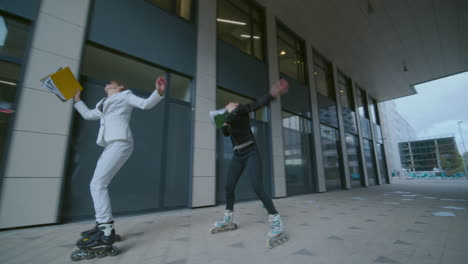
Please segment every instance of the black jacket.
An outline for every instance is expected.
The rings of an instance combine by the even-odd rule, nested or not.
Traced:
[[[255,141],[255,139],[250,128],[250,122],[249,113],[255,111],[264,106],[274,99],[269,93],[259,98],[254,102],[246,104],[240,104],[227,116],[226,121],[226,125],[222,127],[224,136],[231,136],[231,141],[234,147],[235,146],[242,144],[248,141]]]

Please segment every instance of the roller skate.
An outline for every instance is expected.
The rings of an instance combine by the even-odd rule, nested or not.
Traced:
[[[89,235],[78,240],[76,244],[79,250],[74,251],[71,255],[71,259],[74,261],[78,261],[84,259],[91,259],[96,257],[101,258],[107,256],[114,256],[120,253],[119,252],[118,248],[113,245],[115,241],[115,232],[113,222],[109,222],[111,223],[97,224],[97,231],[93,233],[85,233]]]
[[[284,233],[284,230],[283,223],[279,214],[274,214],[276,215],[269,215],[270,229],[268,233],[267,247],[271,249],[272,248],[280,245],[288,241],[289,237]]]
[[[81,236],[82,238],[89,237],[98,232],[99,230],[98,225],[99,227],[99,223],[97,221],[95,225],[93,228],[92,228],[88,230],[81,232]],[[115,234],[115,242],[119,242],[123,240],[121,236],[119,234]],[[108,222],[112,224],[115,223],[113,222],[115,221]]]
[[[210,233],[213,234],[229,231],[232,231],[238,228],[237,224],[233,223],[233,211],[226,210],[222,219],[218,221],[215,222],[213,227],[210,229]]]

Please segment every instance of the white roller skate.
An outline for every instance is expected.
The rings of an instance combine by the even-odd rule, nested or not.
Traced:
[[[283,223],[279,214],[274,214],[276,215],[269,215],[270,231],[268,232],[268,236],[269,238],[267,242],[267,245],[270,249],[286,242],[290,239],[289,238],[284,232],[284,228]]]
[[[233,223],[233,211],[226,210],[224,213],[223,218],[220,220],[215,222],[213,227],[210,229],[210,233],[213,234],[229,231],[232,231],[238,228],[237,224]]]

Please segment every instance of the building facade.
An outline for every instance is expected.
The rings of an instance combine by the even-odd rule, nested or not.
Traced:
[[[382,116],[385,121],[382,125],[382,131],[386,147],[388,157],[388,164],[393,176],[405,169],[402,166],[400,154],[399,143],[404,142],[415,140],[417,137],[416,131],[407,120],[403,118],[399,112],[397,111],[396,106],[394,101],[386,101],[379,104]]]
[[[73,101],[63,102],[43,88],[39,80],[61,67],[69,66],[84,88],[82,99],[90,107],[105,96],[103,88],[107,81],[116,79],[124,83],[137,95],[147,97],[154,88],[154,79],[162,74],[169,80],[165,100],[149,111],[134,111],[131,125],[135,140],[135,148],[132,156],[114,179],[110,188],[113,207],[116,216],[181,208],[193,208],[217,205],[224,202],[224,186],[229,161],[233,151],[229,141],[210,123],[208,111],[221,108],[229,101],[248,102],[268,92],[271,84],[281,78],[288,79],[291,92],[251,115],[251,122],[261,156],[264,186],[268,193],[277,198],[293,195],[341,189],[357,188],[389,183],[389,168],[381,126],[386,122],[379,109],[378,102],[414,93],[414,89],[400,77],[400,69],[388,70],[399,89],[390,89],[382,70],[371,67],[372,63],[350,59],[354,51],[327,42],[335,36],[342,37],[346,30],[329,26],[328,30],[312,27],[317,34],[307,33],[298,24],[294,11],[282,12],[284,1],[210,0],[97,0],[0,0],[0,112],[1,120],[0,229],[69,222],[94,217],[89,185],[96,162],[102,150],[95,144],[98,128],[98,122],[84,121],[73,109]],[[256,199],[247,177],[241,177],[236,194],[237,200]],[[329,10],[327,4],[310,1],[307,8],[312,11]],[[419,75],[407,78],[413,82],[434,76]],[[379,56],[369,55],[368,60],[382,61]],[[304,22],[310,16],[303,15]]]
[[[402,167],[409,170],[418,172],[421,171],[444,171],[451,175],[454,173],[458,166],[457,162],[460,156],[458,150],[455,139],[455,137],[445,137],[443,138],[438,138],[405,142],[399,143]]]

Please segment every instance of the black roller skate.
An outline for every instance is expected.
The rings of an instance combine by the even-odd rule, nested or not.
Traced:
[[[99,231],[99,227],[98,229],[99,224],[100,223],[96,222],[95,226],[91,229],[81,232],[81,236],[82,238],[89,237],[98,232]],[[122,241],[122,237],[118,234],[115,234],[115,242],[119,242]],[[113,224],[114,222],[115,221],[111,221],[110,224]],[[77,240],[80,241],[81,239]]]
[[[97,257],[114,256],[120,253],[118,248],[113,245],[115,241],[115,232],[113,222],[109,222],[111,223],[97,224],[97,231],[93,233],[93,231],[85,234],[89,235],[78,240],[76,244],[79,249],[71,254],[71,259],[74,261],[78,261],[84,259],[91,259]]]

